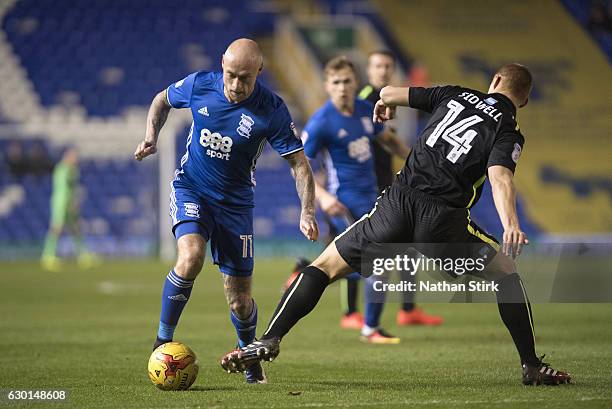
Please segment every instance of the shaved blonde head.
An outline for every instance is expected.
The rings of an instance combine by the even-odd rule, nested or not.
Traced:
[[[253,40],[246,38],[241,38],[232,42],[228,47],[224,54],[224,60],[230,60],[246,68],[253,66],[257,69],[263,68],[263,56],[258,44]]]
[[[257,43],[251,39],[241,38],[234,41],[229,45],[222,58],[224,89],[224,93],[227,99],[231,102],[237,103],[249,97],[254,89],[257,77],[263,68],[263,56]]]

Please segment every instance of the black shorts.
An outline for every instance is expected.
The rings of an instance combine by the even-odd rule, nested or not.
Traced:
[[[378,198],[374,209],[351,226],[335,239],[336,248],[344,260],[356,271],[362,271],[362,259],[365,249],[373,245],[391,243],[405,243],[427,257],[473,257],[484,257],[490,261],[500,248],[497,240],[471,221],[469,209],[452,207],[442,200],[406,186],[395,183]]]

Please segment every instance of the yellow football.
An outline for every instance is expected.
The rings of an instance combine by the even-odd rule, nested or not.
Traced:
[[[148,371],[149,377],[155,386],[163,390],[186,390],[192,385],[196,378],[199,370],[197,358],[192,349],[186,345],[179,342],[170,342],[161,345],[153,351],[148,362]]]

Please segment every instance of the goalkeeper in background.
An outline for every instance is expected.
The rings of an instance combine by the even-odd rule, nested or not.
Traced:
[[[54,168],[52,178],[52,191],[50,205],[51,212],[49,229],[45,239],[41,263],[44,269],[51,271],[59,271],[61,267],[61,261],[57,255],[57,243],[62,232],[66,229],[72,234],[79,265],[84,268],[90,267],[96,262],[92,254],[88,253],[84,247],[79,225],[79,200],[77,192],[79,180],[78,155],[77,150],[73,147],[69,147],[64,153],[61,160]]]

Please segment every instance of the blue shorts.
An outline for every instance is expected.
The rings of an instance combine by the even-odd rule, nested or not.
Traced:
[[[173,226],[172,230],[176,239],[186,234],[196,233],[201,235],[206,241],[210,243],[213,260],[222,273],[232,276],[248,277],[252,275],[254,262],[253,257],[254,248],[253,241],[253,208],[235,209],[223,207],[203,198],[192,190],[183,186],[180,182],[174,181],[172,185],[170,208],[170,214]]]

